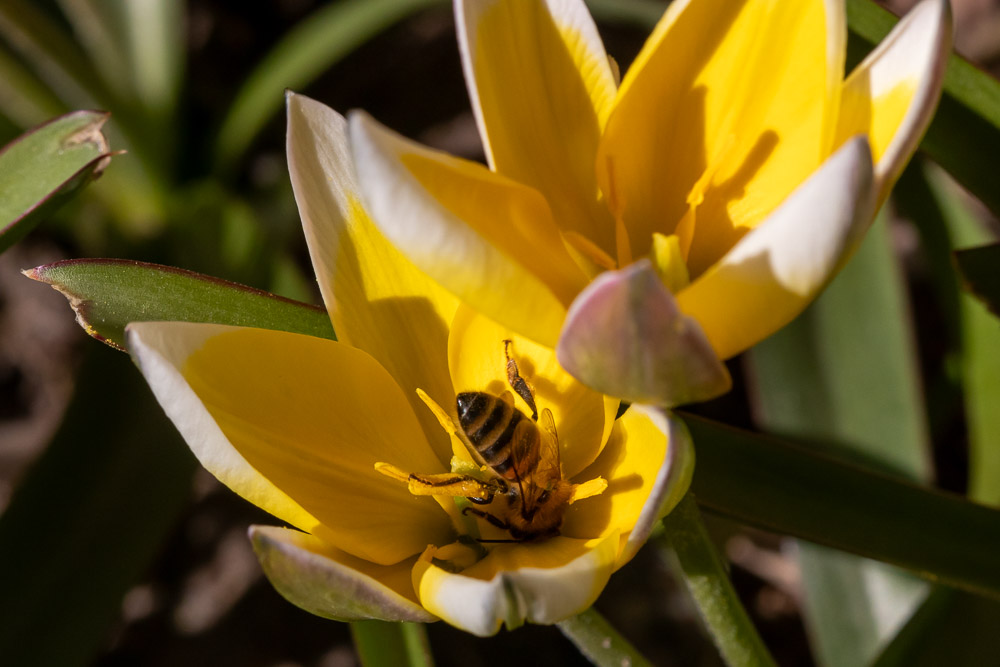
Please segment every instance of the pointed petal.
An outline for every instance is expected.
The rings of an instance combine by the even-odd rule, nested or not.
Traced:
[[[555,623],[587,608],[597,599],[612,573],[618,551],[619,536],[614,532],[601,540],[580,540],[558,537],[539,542],[496,546],[484,559],[457,575],[437,566],[426,556],[419,559],[413,571],[413,580],[422,604],[427,610],[457,627],[480,636],[494,635],[504,622],[512,629],[525,621],[538,624]]]
[[[879,205],[883,202],[927,129],[940,96],[946,63],[951,50],[952,24],[950,6],[947,0],[924,0],[908,13],[879,45],[850,75],[844,85],[837,131],[838,141],[842,142],[859,133],[868,135],[876,165],[875,172]]]
[[[618,271],[606,272],[593,281],[579,296],[570,309],[557,350],[559,361],[568,372],[585,384],[605,394],[619,397],[625,401],[671,406],[708,400],[728,391],[732,385],[729,373],[716,355],[697,321],[681,313],[672,294],[665,288],[648,260],[643,260]]]
[[[536,191],[494,174],[482,166],[430,150],[399,137],[359,111],[350,117],[351,145],[368,209],[382,232],[420,268],[467,303],[534,340],[554,346],[567,305],[586,282],[584,276],[566,250],[544,199]]]
[[[416,557],[388,566],[377,565],[354,557],[306,533],[272,526],[251,526],[250,535],[256,554],[267,577],[280,594],[290,602],[312,614],[339,621],[374,619],[399,622],[430,622],[438,620],[420,606],[413,591],[411,573]]]
[[[447,514],[430,498],[417,498],[375,471],[375,461],[391,461],[407,470],[440,471],[438,459],[425,440],[410,407],[388,373],[370,355],[344,344],[285,332],[176,322],[172,323],[132,323],[128,330],[129,347],[157,398],[203,465],[231,489],[270,513],[358,557],[387,566],[422,551],[428,542],[450,540],[453,534]]]
[[[460,308],[453,324],[449,347],[450,365],[455,393],[466,391],[486,391],[498,395],[510,388],[507,380],[504,341],[511,340],[510,353],[518,365],[520,374],[534,391],[538,411],[548,408],[552,411],[559,440],[563,476],[570,479],[595,459],[609,436],[619,404],[618,400],[609,400],[578,382],[559,365],[553,349],[532,342],[464,306]],[[527,416],[531,411],[520,398],[515,398],[517,405]],[[449,407],[454,411],[454,400]]]
[[[455,3],[457,29],[467,85],[491,167],[499,173],[537,189],[548,200],[559,228],[581,234],[609,253],[614,253],[614,225],[604,204],[600,200],[593,166],[601,131],[615,95],[616,84],[600,36],[582,0],[460,0]]]
[[[340,340],[369,353],[384,366],[397,381],[418,416],[425,434],[446,466],[451,456],[448,440],[420,403],[415,392],[418,387],[442,401],[450,389],[446,357],[448,328],[458,300],[415,267],[382,236],[363,209],[346,138],[346,120],[335,111],[305,96],[287,93],[288,132],[287,149],[291,180],[320,289]],[[419,331],[419,335],[400,334]]]
[[[569,508],[562,529],[562,534],[569,537],[584,538],[620,533],[622,541],[616,569],[629,561],[648,538],[656,523],[680,501],[690,485],[694,467],[694,451],[685,425],[661,409],[633,404],[617,422],[608,444],[598,459],[578,476],[579,481],[600,476],[607,480],[608,488],[600,495],[575,503]]]
[[[874,190],[870,149],[864,137],[858,137],[846,144],[759,226],[748,234],[723,258],[676,297],[681,310],[699,322],[720,359],[727,359],[750,347],[789,322],[817,295],[856,246],[874,216]]]
[[[809,0],[790,2],[755,0],[681,0],[672,3],[624,78],[601,144],[597,162],[601,187],[613,210],[624,216],[634,257],[647,254],[654,231],[669,235],[688,212],[689,204],[695,207],[696,222],[688,262],[693,277],[701,273],[780,202],[820,164],[829,144],[829,128],[843,69],[843,18],[834,14],[840,3]]]

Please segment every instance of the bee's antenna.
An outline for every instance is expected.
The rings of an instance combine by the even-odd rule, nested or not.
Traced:
[[[520,543],[524,540],[510,539],[487,539],[477,538],[475,542],[484,543]]]

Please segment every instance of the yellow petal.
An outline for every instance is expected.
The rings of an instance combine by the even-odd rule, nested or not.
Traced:
[[[391,461],[408,470],[440,470],[438,458],[426,442],[408,403],[388,373],[366,353],[341,343],[284,332],[176,322],[130,324],[129,345],[155,395],[204,466],[230,488],[267,511],[356,556],[386,566],[420,552],[430,542],[450,540],[453,534],[447,514],[432,499],[416,497],[375,471],[375,461]]]
[[[456,3],[456,22],[467,84],[490,164],[495,171],[539,190],[549,202],[558,228],[582,234],[610,254],[614,252],[614,221],[600,200],[593,166],[601,131],[615,94],[616,85],[603,44],[582,0],[463,0]]]
[[[831,109],[839,90],[835,83],[842,74],[843,17],[837,15],[839,2],[766,0],[703,0],[673,2],[624,78],[600,148],[597,163],[600,185],[626,223],[634,256],[647,255],[654,231],[669,235],[693,205],[696,223],[688,260],[692,276],[697,276],[758,222],[818,166],[827,150]]]
[[[442,401],[451,388],[446,366],[447,328],[457,306],[457,299],[415,267],[383,237],[363,210],[346,139],[346,120],[332,109],[301,95],[287,93],[288,128],[287,149],[291,179],[318,283],[339,339],[374,356],[396,380],[417,414],[426,435],[446,467],[450,457],[450,443],[418,400],[415,392],[418,387]]]
[[[563,245],[545,201],[538,192],[490,172],[485,167],[430,150],[401,138],[358,111],[350,117],[351,144],[367,208],[382,232],[418,266],[468,304],[535,340],[554,346],[568,304],[585,283],[585,277]]]
[[[536,344],[466,307],[461,307],[456,315],[449,344],[450,369],[455,393],[470,391],[485,391],[498,395],[509,389],[503,340],[511,340],[510,355],[518,363],[520,374],[534,390],[538,411],[548,408],[552,411],[557,431],[564,477],[570,478],[593,461],[610,435],[618,404],[589,389],[569,375],[558,363],[553,349]],[[532,413],[520,397],[516,397],[516,404],[527,416]],[[448,407],[454,410],[454,399]]]
[[[428,622],[438,620],[420,606],[412,587],[411,573],[416,557],[391,565],[377,565],[354,557],[306,533],[272,526],[251,526],[250,537],[265,574],[281,595],[300,608],[322,617],[343,621],[374,619],[399,622]]]
[[[716,264],[676,296],[681,311],[697,320],[719,358],[728,359],[758,342],[786,324],[811,302],[849,256],[873,218],[874,192],[870,151],[865,138],[859,137],[846,144],[759,226],[748,234]]]
[[[844,84],[837,133],[838,144],[861,132],[868,135],[876,165],[875,170],[879,206],[883,202],[917,146],[932,117],[940,95],[946,62],[951,49],[952,23],[949,3],[945,0],[924,0],[902,19],[872,53],[853,71]]]
[[[535,543],[505,544],[495,546],[487,557],[457,575],[433,564],[430,552],[417,561],[413,571],[413,581],[423,607],[456,627],[480,636],[494,635],[504,622],[512,629],[525,621],[538,624],[552,624],[584,610],[598,598],[613,570],[618,551],[619,538],[616,533],[599,540],[580,540],[558,537]]]
[[[620,533],[622,541],[616,569],[630,560],[646,540],[655,524],[678,503],[690,485],[694,464],[694,456],[689,437],[683,424],[659,409],[633,404],[616,423],[610,440],[598,459],[577,476],[581,480],[602,476],[608,481],[608,488],[601,494],[574,504],[569,508],[561,532],[568,537],[591,538]]]

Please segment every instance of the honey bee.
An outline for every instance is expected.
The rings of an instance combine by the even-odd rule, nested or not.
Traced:
[[[559,535],[566,509],[573,501],[602,492],[607,485],[602,478],[581,485],[573,484],[563,478],[560,459],[559,443],[552,412],[545,407],[539,415],[531,388],[521,376],[516,361],[509,355],[511,341],[505,340],[504,348],[508,384],[532,411],[530,418],[515,405],[513,394],[508,389],[498,396],[484,391],[460,392],[455,399],[460,430],[456,429],[448,416],[436,411],[437,417],[460,437],[473,457],[487,474],[486,480],[459,473],[434,474],[406,473],[386,463],[376,463],[376,469],[381,473],[407,483],[412,494],[463,497],[477,505],[490,505],[490,512],[466,505],[462,514],[472,514],[509,533],[512,540],[478,540],[482,542],[529,542]],[[438,406],[428,402],[432,410]]]

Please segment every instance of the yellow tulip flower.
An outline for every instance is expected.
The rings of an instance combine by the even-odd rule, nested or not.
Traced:
[[[938,98],[952,35],[947,0],[923,0],[849,76],[844,76],[846,30],[843,0],[674,0],[621,82],[582,0],[455,0],[455,15],[465,73],[489,168],[430,150],[393,134],[359,111],[350,117],[351,146],[366,205],[383,234],[414,263],[461,300],[530,339],[559,348],[559,359],[571,373],[599,391],[628,399],[669,405],[711,397],[730,386],[722,363],[774,332],[803,310],[850,255],[926,130]]]
[[[416,268],[384,239],[362,208],[346,141],[346,121],[333,110],[301,96],[288,94],[288,156],[292,182],[321,291],[339,339],[334,341],[284,332],[184,322],[135,322],[128,327],[129,348],[160,403],[203,465],[229,488],[294,528],[253,526],[250,534],[266,575],[286,598],[314,614],[341,620],[445,621],[481,636],[495,633],[502,624],[553,623],[586,609],[597,598],[612,572],[631,559],[660,518],[678,502],[690,483],[693,459],[684,427],[662,411],[634,407],[616,420],[619,403],[581,385],[559,366],[553,349],[527,339],[467,306]],[[464,392],[504,393],[509,381],[506,349],[533,390],[525,389],[555,433],[557,466],[548,470],[570,488],[557,534],[517,542],[512,532],[498,525],[523,490],[520,477],[502,487],[488,468],[478,467],[454,424],[456,396]],[[426,480],[449,476],[498,490],[492,504],[470,505],[461,492],[426,493],[426,488],[407,483],[411,472]],[[520,391],[515,400],[525,422],[530,412]]]

